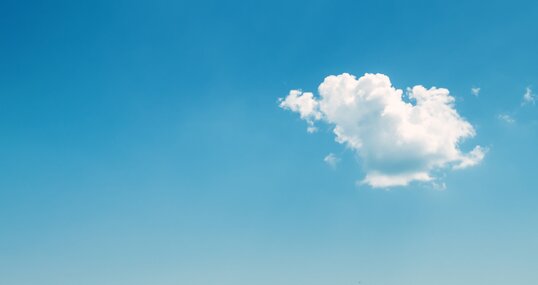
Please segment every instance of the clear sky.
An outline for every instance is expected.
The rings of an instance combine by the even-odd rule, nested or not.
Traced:
[[[0,2],[0,285],[172,284],[191,285],[327,285],[451,285],[502,284],[535,285],[538,279],[538,149],[538,108],[532,100],[538,91],[538,1],[214,1],[25,1],[5,0]],[[458,145],[466,153],[478,144],[488,151],[478,165],[462,170],[440,169],[433,174],[446,188],[415,181],[403,186],[381,189],[359,182],[368,174],[359,154],[336,141],[330,123],[317,123],[318,132],[308,133],[299,115],[280,108],[278,100],[299,89],[315,93],[326,76],[349,73],[359,77],[367,73],[385,73],[397,89],[418,85],[448,88],[455,99],[455,109],[477,132]]]

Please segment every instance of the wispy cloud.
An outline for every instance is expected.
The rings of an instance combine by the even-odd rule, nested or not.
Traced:
[[[496,117],[500,120],[506,123],[512,124],[515,123],[515,119],[511,116],[507,114],[500,114]]]
[[[335,169],[340,160],[337,156],[332,153],[329,153],[326,157],[325,155],[324,162],[326,163],[331,167]]]
[[[435,170],[462,169],[478,164],[484,157],[486,150],[478,145],[467,154],[459,149],[459,142],[476,134],[473,126],[459,115],[454,106],[454,100],[447,89],[433,87],[429,89],[419,85],[407,90],[407,95],[415,104],[406,102],[402,97],[403,91],[392,86],[388,76],[381,74],[366,74],[358,79],[352,75],[346,73],[336,76],[328,76],[319,87],[319,97],[315,97],[312,92],[303,92],[293,89],[286,98],[280,100],[280,107],[296,112],[305,120],[310,128],[318,121],[324,122],[332,126],[336,141],[355,151],[356,155],[360,158],[366,174],[361,183],[375,187],[405,186],[414,181],[425,181],[433,183],[437,180],[433,174]]]
[[[533,95],[531,88],[527,86],[526,91],[523,96],[521,105],[530,105],[530,104],[534,105],[535,103],[536,97],[534,93]]]
[[[433,189],[437,190],[442,191],[446,190],[447,187],[445,182],[432,182],[431,186],[432,186]]]
[[[476,87],[472,87],[474,88],[471,88],[471,91],[472,95],[477,96],[479,95],[481,88]]]

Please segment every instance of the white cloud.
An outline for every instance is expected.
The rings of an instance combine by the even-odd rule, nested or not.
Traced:
[[[498,119],[502,121],[510,124],[515,123],[515,119],[511,116],[507,114],[500,114],[496,117],[498,117]]]
[[[475,148],[466,155],[462,156],[460,162],[452,167],[455,169],[464,169],[468,167],[477,165],[480,161],[482,161],[487,151],[487,149],[485,149],[480,146],[476,146]]]
[[[471,124],[461,117],[454,107],[454,99],[446,88],[434,88],[427,89],[419,85],[407,90],[408,101],[403,99],[403,91],[392,86],[389,78],[382,74],[367,74],[357,79],[352,75],[345,73],[337,76],[328,76],[319,87],[319,97],[314,97],[312,93],[292,90],[286,98],[280,100],[280,107],[296,112],[313,128],[316,121],[322,121],[332,126],[336,141],[355,151],[361,162],[366,175],[362,183],[375,187],[405,186],[414,181],[435,182],[436,178],[432,175],[433,171],[441,169],[461,169],[478,164],[484,158],[485,150],[478,145],[470,153],[463,153],[459,147],[460,141],[475,136],[475,131]]]
[[[279,98],[280,107],[289,109],[300,114],[300,117],[306,121],[308,125],[307,130],[310,134],[314,132],[318,129],[314,126],[314,120],[319,120],[321,117],[321,113],[317,110],[319,109],[318,102],[314,98],[313,94],[309,92],[302,92],[298,90],[291,90],[288,96],[285,99]]]
[[[480,92],[481,89],[476,87],[472,87],[474,88],[471,88],[471,92],[474,96],[478,96]]]
[[[339,163],[340,159],[337,156],[332,153],[329,153],[326,157],[325,155],[324,162],[327,163],[330,167],[335,168],[337,167],[335,166]]]
[[[532,90],[528,87],[527,86],[525,94],[523,95],[523,99],[521,104],[523,105],[527,105],[531,104],[534,105],[535,103],[536,97],[532,92]]]

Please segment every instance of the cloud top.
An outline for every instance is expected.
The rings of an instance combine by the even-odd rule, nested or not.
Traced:
[[[477,164],[484,158],[485,150],[478,145],[468,153],[461,152],[459,144],[463,139],[475,136],[475,131],[471,124],[462,118],[454,107],[454,100],[447,89],[434,87],[429,89],[419,85],[408,89],[405,99],[403,90],[393,87],[388,76],[381,74],[366,74],[358,79],[352,75],[345,73],[337,76],[328,76],[319,87],[319,97],[315,97],[312,92],[302,92],[298,90],[291,90],[288,96],[280,101],[280,107],[296,112],[307,122],[309,131],[315,128],[315,121],[322,121],[332,126],[336,141],[353,150],[359,157],[366,174],[362,182],[373,187],[381,187],[404,186],[413,181],[435,181],[432,172],[439,169],[463,169]]]

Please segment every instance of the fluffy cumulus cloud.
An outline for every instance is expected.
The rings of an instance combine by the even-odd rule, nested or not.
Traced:
[[[405,95],[403,91],[392,86],[388,76],[381,74],[366,74],[358,79],[352,75],[345,73],[337,76],[328,76],[318,88],[319,96],[293,89],[286,98],[280,99],[280,107],[296,112],[307,122],[309,132],[315,131],[315,122],[323,122],[331,125],[337,142],[345,145],[354,151],[360,159],[365,175],[361,183],[368,184],[373,187],[405,186],[414,181],[437,183],[433,174],[443,169],[462,169],[478,164],[485,156],[485,149],[477,146],[466,154],[458,147],[462,140],[475,136],[475,131],[471,124],[460,116],[454,106],[454,100],[447,89],[434,87],[429,89],[419,85],[408,89]]]
[[[319,109],[319,103],[314,97],[313,93],[309,92],[302,92],[298,90],[291,90],[288,96],[284,99],[280,99],[280,106],[291,110],[300,114],[300,117],[306,121],[308,125],[307,131],[311,133],[316,131],[318,129],[314,125],[314,120],[321,120],[321,114],[318,109]]]

